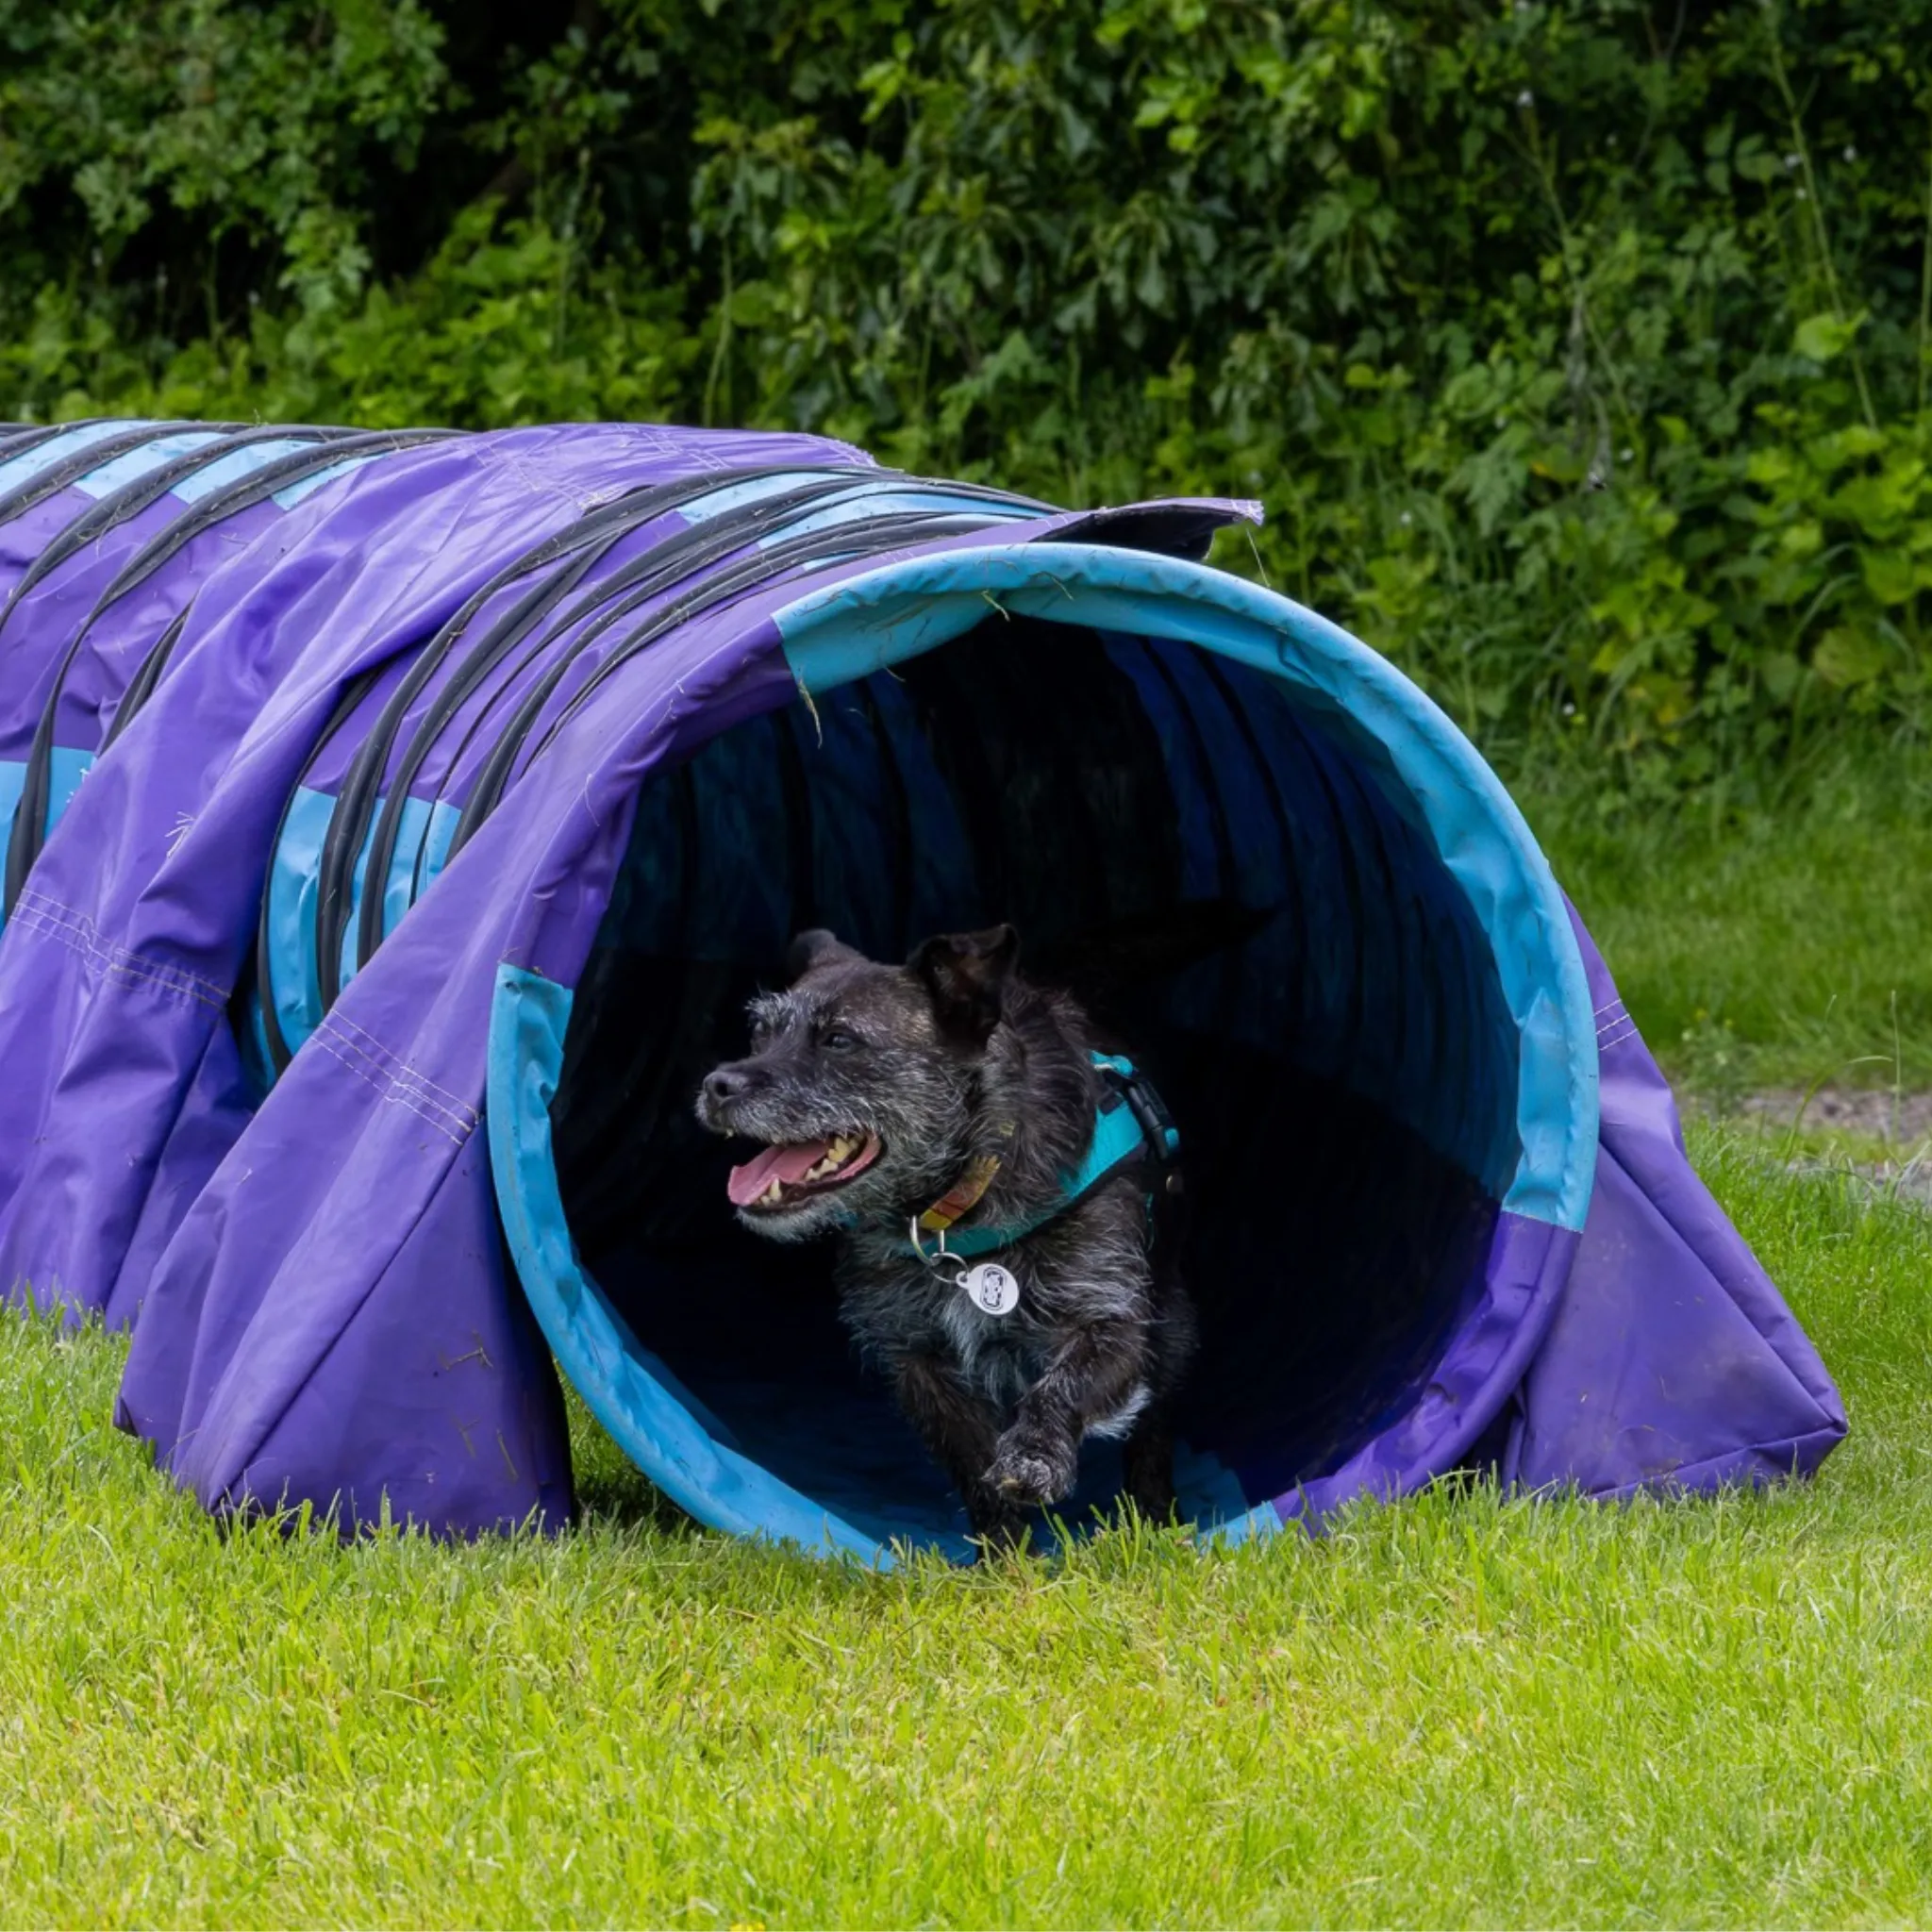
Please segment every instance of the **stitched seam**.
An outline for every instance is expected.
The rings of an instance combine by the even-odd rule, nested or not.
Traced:
[[[331,1039],[319,1031],[315,1036],[334,1057],[383,1091],[456,1139],[474,1125],[405,1084],[391,1070],[338,1036]]]
[[[112,979],[129,987],[154,991],[170,998],[214,1008],[214,1003],[192,991],[138,973],[90,953],[80,940],[58,929],[50,930],[26,923],[26,930],[50,938],[68,947],[93,974]]]
[[[16,906],[13,923],[26,931],[60,942],[96,973],[127,985],[155,991],[178,1000],[189,1001],[219,1011],[224,1009],[226,1001],[212,997],[196,984],[184,984],[163,971],[112,958],[115,949],[96,943],[85,930],[64,925],[36,909]]]
[[[32,918],[92,957],[138,977],[221,1004],[225,998],[221,990],[190,972],[164,962],[148,960],[137,953],[104,941],[92,922],[44,901],[30,907],[24,903],[16,908],[17,916]]]
[[[451,1112],[474,1118],[476,1112],[464,1097],[438,1084],[370,1032],[346,1015],[330,1013],[330,1024],[341,1032],[354,1036],[354,1043],[359,1043],[367,1055],[407,1074],[425,1095],[433,1095],[447,1105]]]
[[[346,1016],[338,1012],[329,1016],[325,1024],[355,1037],[373,1057],[388,1063],[408,1076],[425,1093],[447,1104],[450,1110],[473,1123],[479,1118],[477,1111],[458,1093],[440,1086],[390,1049],[377,1038]]]
[[[374,1051],[343,1037],[327,1020],[317,1032],[331,1032],[341,1048],[375,1067],[379,1074],[401,1091],[408,1092],[425,1106],[451,1119],[467,1131],[479,1122],[480,1116],[473,1109],[461,1105],[448,1106],[425,1091],[419,1076],[395,1056],[376,1043]]]
[[[373,1069],[357,1064],[341,1050],[338,1043],[318,1031],[308,1043],[320,1046],[348,1071],[372,1088],[385,1102],[398,1105],[424,1120],[430,1127],[458,1148],[463,1144],[463,1137],[418,1103],[416,1098]]]
[[[420,1119],[433,1131],[455,1146],[461,1147],[464,1139],[445,1123],[422,1108],[406,1092],[397,1089],[368,1069],[358,1066],[345,1056],[334,1042],[323,1039],[319,1043],[322,1049],[372,1089],[385,1104],[394,1104]]]
[[[122,963],[146,977],[175,981],[184,990],[194,990],[219,1004],[226,1004],[230,990],[183,967],[149,959],[141,954],[102,939],[95,921],[58,902],[29,890],[22,891],[15,914],[32,910],[50,924],[66,928],[79,937],[89,951]]]
[[[413,1072],[391,1055],[374,1053],[346,1039],[326,1020],[313,1037],[322,1038],[331,1036],[338,1058],[353,1055],[358,1062],[366,1062],[374,1070],[367,1077],[389,1084],[400,1094],[408,1095],[426,1119],[433,1113],[443,1117],[467,1133],[480,1122],[480,1116],[473,1108],[447,1106],[403,1077]]]

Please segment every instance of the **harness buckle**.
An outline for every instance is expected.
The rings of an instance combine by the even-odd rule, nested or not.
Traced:
[[[1137,1068],[1132,1074],[1117,1077],[1124,1096],[1141,1130],[1143,1139],[1157,1166],[1164,1171],[1173,1167],[1179,1156],[1179,1132],[1158,1091]]]

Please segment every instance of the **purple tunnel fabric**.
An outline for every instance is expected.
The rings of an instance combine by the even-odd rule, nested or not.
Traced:
[[[974,487],[898,476],[826,439],[608,425],[413,436],[109,424],[0,439],[0,827],[11,859],[0,944],[0,1287],[134,1331],[117,1415],[210,1510],[311,1503],[351,1526],[389,1514],[458,1536],[572,1515],[568,1433],[555,1361],[653,1480],[707,1522],[879,1557],[903,1540],[959,1548],[954,1508],[839,1340],[822,1281],[734,1231],[682,1096],[792,925],[835,920],[879,946],[1028,907],[1024,930],[1113,935],[1239,913],[1124,995],[1208,1174],[1199,1206],[1208,1342],[1187,1424],[1182,1490],[1203,1528],[1250,1535],[1475,1464],[1598,1495],[1809,1474],[1845,1430],[1833,1384],[1776,1291],[1688,1165],[1669,1091],[1501,788],[1427,699],[1332,625],[1193,560],[1248,504],[1176,501],[1076,514]]]

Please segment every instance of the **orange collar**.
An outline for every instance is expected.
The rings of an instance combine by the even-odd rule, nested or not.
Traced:
[[[974,1157],[958,1181],[917,1217],[917,1227],[926,1233],[942,1234],[977,1205],[989,1190],[1002,1164],[1000,1156],[991,1154]],[[1008,1123],[999,1129],[1003,1139],[1010,1139],[1015,1131],[1015,1124]]]

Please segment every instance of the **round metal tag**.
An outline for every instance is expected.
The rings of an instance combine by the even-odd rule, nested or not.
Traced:
[[[1017,1277],[997,1263],[977,1264],[959,1276],[959,1285],[977,1308],[988,1315],[1004,1316],[1019,1306],[1020,1287]]]

